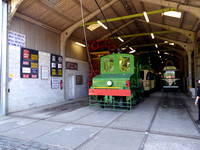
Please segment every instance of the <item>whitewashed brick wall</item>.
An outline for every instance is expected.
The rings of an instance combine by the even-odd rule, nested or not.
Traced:
[[[74,91],[74,99],[82,98],[87,97],[88,97],[88,62],[84,61],[82,61],[70,58],[65,58],[65,61],[77,63],[78,65],[78,70],[73,70],[65,69],[65,85],[66,89],[65,92],[66,96],[66,100],[69,100],[69,85],[68,80],[67,80],[69,76],[74,76],[76,80],[76,75],[82,75],[83,77],[83,84],[81,85],[76,85],[76,81],[75,79],[74,86],[75,90]]]
[[[37,79],[28,79],[20,78],[20,48],[11,46],[9,46],[9,70],[8,75],[13,75],[12,79],[8,84],[10,91],[8,94],[8,101],[7,106],[8,112],[13,112],[31,108],[61,102],[65,101],[64,100],[64,90],[56,89],[52,89],[51,87],[50,66],[50,54],[48,53],[43,52],[39,52],[39,62],[38,60],[39,66],[39,75]],[[48,80],[42,80],[41,77],[41,66],[48,66],[49,68],[49,76]],[[63,77],[58,79],[63,80]]]

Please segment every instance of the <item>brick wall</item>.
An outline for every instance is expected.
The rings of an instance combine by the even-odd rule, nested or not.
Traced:
[[[8,88],[9,86],[10,91],[8,94],[7,111],[9,112],[13,112],[31,108],[56,103],[63,102],[64,100],[64,91],[59,89],[51,89],[50,65],[50,53],[43,52],[39,52],[39,62],[38,60],[39,66],[38,66],[39,71],[38,78],[36,79],[28,79],[20,78],[20,48],[18,47],[9,46],[9,67],[8,65],[9,69],[8,75],[14,76],[13,77],[9,79]],[[41,66],[48,66],[49,68],[49,76],[48,80],[42,80],[41,77]],[[64,78],[59,78],[60,80]]]

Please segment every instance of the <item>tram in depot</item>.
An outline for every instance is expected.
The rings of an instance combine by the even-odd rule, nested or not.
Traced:
[[[144,92],[144,91],[141,80],[140,81],[139,67],[138,62],[135,60],[133,55],[129,54],[122,54],[118,53],[120,54],[114,54],[108,55],[101,57],[101,66],[100,75],[93,77],[92,81],[92,85],[89,90],[89,106],[92,107],[96,106],[95,108],[111,109],[114,110],[120,108],[125,108],[125,110],[131,110],[133,106],[134,105],[142,99]]]
[[[156,83],[154,82],[156,82],[155,75],[153,71],[154,70],[148,69],[144,69],[140,71],[140,78],[142,79],[142,83],[144,88],[144,93],[145,95],[149,95],[155,88]]]
[[[166,66],[164,68],[161,72],[161,79],[162,89],[178,89],[179,91],[180,87],[180,79],[181,81],[180,75],[180,71],[174,66],[172,61],[167,61]],[[170,63],[173,65],[168,65]]]

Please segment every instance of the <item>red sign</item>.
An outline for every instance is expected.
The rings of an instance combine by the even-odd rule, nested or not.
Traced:
[[[29,78],[29,74],[23,74],[23,78]]]
[[[29,65],[29,62],[27,61],[23,61],[23,65]]]
[[[25,59],[29,59],[29,50],[25,49],[23,52],[23,58]]]
[[[37,75],[32,75],[32,78],[37,78]]]

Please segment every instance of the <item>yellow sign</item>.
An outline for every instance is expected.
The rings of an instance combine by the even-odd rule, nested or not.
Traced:
[[[52,75],[56,75],[56,69],[52,69]]]
[[[10,74],[9,77],[12,78],[13,76],[13,74]]]
[[[31,54],[31,60],[38,60],[38,55]]]
[[[38,68],[38,64],[36,63],[32,63],[31,61],[31,68]]]
[[[62,76],[62,70],[59,70],[59,76]]]

